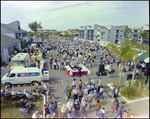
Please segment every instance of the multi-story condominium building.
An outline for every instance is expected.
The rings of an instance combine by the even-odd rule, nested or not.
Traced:
[[[29,42],[30,38],[28,35],[28,32],[25,30],[21,29],[20,22],[19,21],[15,21],[8,24],[5,24],[1,23],[1,33],[5,35],[9,36],[13,38],[19,39],[20,38],[24,38],[22,39],[27,41],[25,42]]]
[[[128,34],[125,33],[124,35],[124,31],[126,27],[126,25],[120,26],[115,26],[111,25],[110,39],[112,43],[113,42],[121,44],[125,38],[126,38]]]
[[[97,24],[95,24],[92,26],[93,25],[81,26],[80,33],[79,38],[80,36],[80,40],[82,40],[95,41],[95,42],[98,41],[104,40],[108,40],[108,29],[104,26],[100,26]],[[101,32],[102,31],[105,31],[104,35],[103,36],[102,38],[100,31]],[[95,36],[98,35],[100,36],[96,38]]]
[[[39,28],[38,33],[48,33],[48,32],[52,34],[54,34],[58,31],[57,30],[51,29],[40,29]]]

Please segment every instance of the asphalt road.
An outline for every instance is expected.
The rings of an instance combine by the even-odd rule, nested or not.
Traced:
[[[64,97],[63,90],[65,86],[65,84],[67,84],[71,85],[71,79],[74,78],[78,81],[77,82],[81,79],[84,83],[88,81],[88,78],[83,76],[81,78],[76,77],[69,77],[68,74],[67,76],[63,70],[50,70],[48,62],[49,62],[49,59],[45,59],[45,68],[49,70],[49,77],[50,91],[54,94],[56,99],[60,102],[66,103],[64,101]],[[111,89],[106,85],[109,83],[113,83],[111,82],[118,81],[119,79],[119,75],[118,77],[119,72],[117,69],[117,73],[110,76],[110,78],[109,78],[106,76],[101,76],[102,81],[104,86],[104,100],[100,99],[100,100],[102,107],[105,107],[105,116],[106,118],[111,117],[115,117],[113,116],[117,113],[115,111],[113,114],[109,113],[111,110],[110,106],[111,104]],[[144,100],[146,101],[142,101],[128,104],[127,102],[124,106],[125,109],[130,111],[130,113],[132,113],[137,117],[149,117],[149,100]],[[91,70],[94,75],[98,71],[99,61],[100,60],[96,60],[95,59],[94,64],[95,62],[94,67],[90,68],[90,67],[90,64],[86,64],[87,68],[88,68],[92,69]],[[86,109],[86,114],[87,112],[88,117],[92,117],[94,118],[98,117],[95,114],[95,108],[93,107],[90,109]],[[32,89],[29,83],[25,88],[30,91],[34,88],[32,86]],[[15,86],[16,91],[17,90],[21,89],[23,92],[23,85],[20,85],[19,89],[16,84]],[[8,72],[10,67],[9,64],[6,68],[5,66],[5,71]],[[131,72],[125,72],[124,79],[125,81],[126,79],[126,75]],[[118,97],[119,102],[124,101],[120,96],[119,99]],[[115,67],[116,67],[116,63],[112,65]],[[99,77],[95,77],[97,76],[92,75],[93,77],[97,78]],[[61,80],[63,80],[64,84],[61,83]],[[67,80],[69,80],[69,83],[67,83]],[[10,90],[11,92],[11,88],[7,90]],[[58,85],[57,82],[57,81],[59,81]],[[54,85],[51,83],[54,82]],[[81,88],[84,89],[84,88],[85,87]],[[73,98],[73,97],[74,96],[70,97]],[[81,116],[82,118],[82,115]]]

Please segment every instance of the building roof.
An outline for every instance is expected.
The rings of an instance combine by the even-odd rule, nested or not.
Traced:
[[[108,29],[104,26],[99,26],[101,30],[102,29]]]
[[[1,26],[5,26],[7,24],[1,23]]]
[[[125,27],[128,25],[123,25],[121,26],[116,26],[114,27],[118,28],[126,26]]]
[[[27,32],[29,32],[23,29],[20,30],[22,31],[25,32],[23,31]]]
[[[7,46],[8,45],[19,41],[19,40],[5,35],[3,34],[1,34],[1,48],[3,46]]]
[[[3,26],[1,22],[1,27],[3,27],[13,31],[17,31],[13,29],[7,27],[5,23],[5,26],[3,23]]]

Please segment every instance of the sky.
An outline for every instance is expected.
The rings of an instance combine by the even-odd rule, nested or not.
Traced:
[[[42,25],[43,29],[54,29],[60,31],[60,30],[75,29],[80,29],[80,26],[99,24],[100,25],[107,26],[105,27],[112,25],[116,26],[119,25],[127,25],[131,28],[136,28],[140,26],[144,26],[145,24],[149,24],[149,1],[1,1],[1,23],[3,23],[7,24],[17,20],[20,21],[21,28],[28,31],[31,31],[29,27],[28,28],[28,24],[33,22],[36,21]]]

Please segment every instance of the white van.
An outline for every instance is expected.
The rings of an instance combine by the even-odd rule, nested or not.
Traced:
[[[30,49],[36,49],[36,44],[31,44]]]
[[[11,65],[10,70],[14,69],[15,68],[23,68],[27,65],[31,66],[29,65],[31,65],[30,61],[30,57],[28,53],[19,53],[15,55],[11,60]]]
[[[8,73],[3,76],[2,80],[2,84],[4,84],[4,85],[9,87],[13,84],[21,84],[32,83],[34,85],[36,83],[41,82],[41,80],[49,80],[49,71],[45,71],[44,69],[40,69],[36,67],[33,68],[33,67],[29,68],[17,68],[13,69]]]

